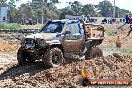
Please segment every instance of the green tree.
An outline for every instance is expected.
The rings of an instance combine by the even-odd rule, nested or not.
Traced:
[[[116,6],[115,17],[118,18],[123,18],[127,15],[126,14],[132,15],[132,14],[129,10],[121,9],[120,8]]]
[[[132,14],[129,10],[121,9],[119,11],[119,17],[125,17],[127,13],[128,14],[132,16]]]
[[[76,15],[80,15],[82,10],[83,5],[79,2],[77,1],[73,1],[75,2],[69,2],[69,4],[72,10],[74,11]]]
[[[40,22],[40,20],[42,24],[44,22],[44,18],[51,19],[55,18],[53,19],[59,18],[59,12],[56,7],[55,4],[60,2],[57,0],[32,0],[32,7],[34,11],[35,11],[37,16],[36,15],[37,19],[37,22]]]
[[[6,1],[8,0],[0,0],[0,7],[4,7],[8,5],[7,4]]]
[[[96,16],[100,16],[98,15],[100,14],[95,11],[95,7],[91,4],[87,4],[83,6],[82,10],[82,14],[85,15]]]
[[[3,2],[7,5],[5,6],[8,7],[8,22],[13,23],[15,23],[19,21],[18,18],[20,18],[19,15],[18,9],[16,9],[15,2],[20,0],[10,0],[7,4],[6,2],[8,0],[5,0],[5,2]],[[1,1],[2,1],[3,0],[1,0]]]
[[[64,8],[59,10],[55,5],[60,2],[58,1],[60,0],[32,0],[32,2],[29,2],[25,4],[23,4],[18,8],[17,9],[15,5],[16,1],[20,1],[18,0],[8,0],[9,1],[7,4],[7,0],[1,0],[0,1],[0,6],[7,6],[8,8],[8,16],[9,22],[14,23],[25,23],[26,20],[31,19],[39,23],[45,22],[46,19],[59,19],[59,16],[62,19],[66,18],[65,17],[65,15],[88,15],[88,14],[92,16],[102,16],[107,17],[112,16],[113,12],[113,7],[111,3],[109,1],[105,0],[101,2],[100,1],[98,5],[95,5],[87,4],[83,6],[80,2],[77,1],[69,2],[69,6],[68,6]],[[126,14],[132,15],[132,14],[129,10],[121,9],[118,7],[116,7],[116,17],[125,17]]]
[[[19,10],[18,11],[21,15],[23,23],[27,22],[25,21],[33,18],[33,13],[32,8],[29,3],[25,3],[27,4],[20,4],[22,5],[18,8]]]
[[[102,14],[102,16],[107,17],[112,16],[113,10],[112,3],[111,5],[110,1],[105,0],[101,2],[100,1],[97,7],[99,11],[100,14]]]
[[[64,19],[65,17],[65,15],[76,15],[76,12],[74,11],[68,6],[69,7],[66,7],[60,10],[60,19]]]

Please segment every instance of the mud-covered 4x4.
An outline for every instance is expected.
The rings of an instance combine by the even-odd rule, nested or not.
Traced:
[[[57,66],[63,63],[65,59],[64,58],[65,55],[69,53],[70,54],[72,53],[80,55],[85,54],[86,56],[86,58],[90,58],[98,56],[102,56],[102,52],[99,48],[95,47],[103,42],[102,41],[104,38],[104,31],[102,31],[103,27],[97,25],[97,28],[95,28],[96,30],[100,31],[98,36],[97,36],[90,31],[89,30],[89,24],[83,24],[79,22],[81,21],[75,20],[51,20],[53,21],[49,21],[39,32],[35,34],[29,35],[23,38],[21,42],[21,46],[18,51],[17,56],[17,58],[19,65],[23,65],[28,63],[32,63],[36,61],[37,60],[42,60],[44,64],[52,66]],[[92,29],[94,30],[94,28]]]

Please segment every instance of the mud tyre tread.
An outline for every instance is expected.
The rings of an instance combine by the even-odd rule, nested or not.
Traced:
[[[61,65],[62,63],[63,65],[64,59],[63,54],[61,50],[62,49],[60,49],[56,47],[53,47],[55,48],[50,48],[52,49],[48,50],[45,52],[42,60],[44,65],[48,66],[49,68],[49,66],[52,67],[56,67]],[[53,58],[52,57],[55,53],[58,57],[59,64],[54,64],[52,61]]]
[[[21,67],[22,66],[26,64],[33,63],[36,61],[32,60],[28,55],[28,60],[25,59],[27,58],[26,55],[27,57],[25,50],[23,48],[19,48],[18,52],[17,53],[17,57],[18,63]]]

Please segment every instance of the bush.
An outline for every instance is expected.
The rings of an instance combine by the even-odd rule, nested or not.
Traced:
[[[1,29],[8,30],[16,30],[20,29],[20,25],[15,23],[9,23],[11,24],[4,23],[0,23],[0,31]]]

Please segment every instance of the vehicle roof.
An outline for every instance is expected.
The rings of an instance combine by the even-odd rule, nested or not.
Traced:
[[[53,22],[61,22],[66,23],[66,22],[70,23],[75,22],[79,22],[79,20],[71,20],[67,19],[64,19],[60,20],[50,20]]]

